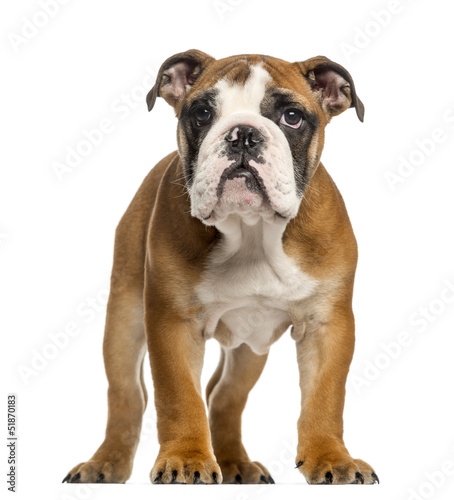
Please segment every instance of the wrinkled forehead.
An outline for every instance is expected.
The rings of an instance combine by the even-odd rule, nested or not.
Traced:
[[[217,60],[201,75],[191,93],[187,97],[187,106],[194,101],[209,97],[222,111],[223,115],[247,110],[259,113],[263,103],[273,97],[287,97],[288,101],[298,102],[309,111],[315,112],[315,105],[310,87],[306,80],[295,65],[281,60],[263,56],[250,55]]]

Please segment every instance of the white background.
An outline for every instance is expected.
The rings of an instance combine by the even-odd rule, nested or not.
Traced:
[[[454,287],[453,186],[454,89],[452,12],[447,1],[399,0],[299,2],[254,0],[148,1],[70,0],[47,21],[39,1],[26,0],[1,3],[1,178],[0,186],[1,348],[3,415],[2,470],[6,469],[6,393],[18,393],[19,460],[17,498],[76,499],[218,497],[223,499],[290,498],[451,499],[454,492],[454,469],[445,465],[454,462],[453,352]],[[134,472],[127,485],[61,485],[61,481],[71,467],[89,458],[103,439],[106,416],[106,384],[101,351],[105,310],[105,294],[109,284],[115,226],[146,174],[155,163],[176,147],[176,121],[170,107],[160,99],[152,113],[146,112],[145,95],[152,85],[152,75],[169,55],[196,47],[218,58],[240,53],[265,53],[291,61],[303,60],[321,53],[348,68],[367,110],[363,125],[351,109],[328,125],[323,161],[344,196],[359,244],[360,254],[354,300],[357,328],[356,350],[348,382],[345,415],[345,441],[353,456],[371,462],[381,480],[380,486],[309,487],[294,466],[299,395],[295,348],[288,332],[272,349],[266,369],[249,399],[244,418],[244,440],[250,456],[269,467],[278,486],[153,486],[147,478],[158,451],[152,398],[146,413],[144,433],[136,458]],[[108,120],[110,124],[100,143],[59,180],[52,166],[64,161],[69,148],[78,148],[85,134]],[[218,361],[218,345],[208,342],[203,381],[205,385]],[[57,349],[48,335],[64,331],[73,322],[80,332]],[[385,176],[398,175],[402,158],[414,164],[401,169],[400,181],[392,187]],[[152,396],[151,378],[146,364],[147,385]],[[433,134],[439,142],[426,142]],[[445,467],[445,474],[431,475]],[[0,486],[6,492],[6,476]]]

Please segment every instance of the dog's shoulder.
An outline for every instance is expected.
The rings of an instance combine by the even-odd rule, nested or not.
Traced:
[[[174,151],[161,160],[152,168],[143,181],[118,224],[115,237],[115,262],[120,262],[122,266],[133,267],[138,270],[143,270],[143,262],[145,257],[146,249],[147,235],[152,215],[155,207],[159,189],[164,179],[172,169],[176,169],[175,165],[179,163],[179,156],[178,152]]]
[[[335,183],[323,165],[320,163],[308,186],[300,206],[298,214],[287,226],[283,239],[285,252],[292,256],[304,271],[319,278],[329,277],[333,274],[341,276],[353,274],[356,268],[357,256],[357,243],[347,211],[341,194]]]

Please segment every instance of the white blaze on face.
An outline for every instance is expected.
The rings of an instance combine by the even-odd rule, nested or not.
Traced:
[[[284,134],[274,122],[261,115],[260,107],[266,91],[266,87],[272,79],[269,73],[260,65],[251,66],[250,75],[244,85],[232,84],[225,80],[221,80],[213,87],[217,90],[216,105],[217,118],[201,144],[193,183],[190,189],[192,215],[204,220],[206,224],[210,225],[226,219],[230,214],[238,214],[245,218],[257,215],[272,220],[276,212],[287,219],[294,217],[297,213],[301,198],[297,196],[292,155],[288,142]],[[250,159],[249,166],[255,168],[263,183],[267,199],[260,193],[251,192],[246,186],[244,178],[236,178],[226,181],[220,197],[217,190],[223,173],[233,162],[228,156],[226,136],[233,128],[232,135],[236,133],[235,127],[242,125],[250,126],[258,129],[265,139],[264,148],[258,162]]]
[[[256,65],[251,68],[251,72],[249,77],[244,85],[236,85],[231,86],[227,81],[221,80],[215,87],[219,92],[219,104],[221,108],[221,118],[228,116],[234,113],[241,113],[248,112],[260,115],[260,106],[266,91],[266,84],[272,80],[270,75],[262,66]]]

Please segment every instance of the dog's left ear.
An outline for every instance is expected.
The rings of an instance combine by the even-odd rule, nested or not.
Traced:
[[[352,77],[344,67],[334,62],[323,56],[318,56],[302,62],[296,63],[309,83],[316,98],[329,120],[332,116],[336,116],[351,107],[355,108],[359,120],[363,123],[365,110],[363,104],[357,95]]]
[[[187,91],[194,83],[209,63],[216,59],[201,51],[193,49],[188,51],[176,54],[167,59],[162,65],[157,76],[156,82],[154,86],[147,95],[146,100],[149,112],[153,108],[157,97],[162,97],[171,105],[175,108]]]

